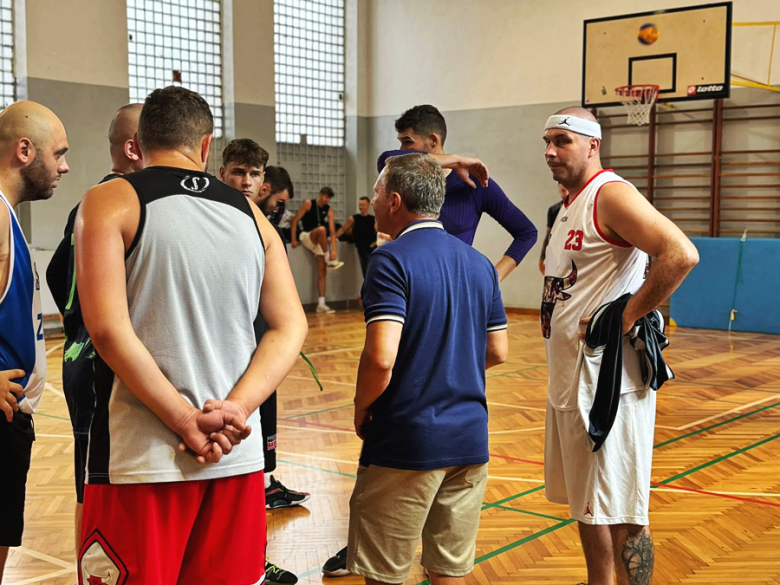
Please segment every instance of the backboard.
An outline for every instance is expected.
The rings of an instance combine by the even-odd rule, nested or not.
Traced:
[[[621,106],[614,90],[620,86],[642,84],[660,85],[658,102],[687,101],[730,97],[732,11],[732,2],[720,3],[595,19],[584,21],[582,105],[588,107]]]

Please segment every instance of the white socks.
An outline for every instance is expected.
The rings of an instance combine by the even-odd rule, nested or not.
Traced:
[[[270,488],[271,484],[271,478],[270,474],[264,474],[264,478],[265,488],[266,489]]]
[[[318,297],[318,302],[319,306],[325,306],[325,297]]]

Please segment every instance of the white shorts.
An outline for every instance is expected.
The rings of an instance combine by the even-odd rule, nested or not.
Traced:
[[[552,502],[569,505],[571,516],[580,522],[597,525],[631,524],[645,526],[649,525],[649,502],[656,407],[656,391],[644,390],[622,395],[614,424],[604,444],[597,453],[591,452],[594,444],[588,435],[579,410],[556,410],[548,401],[545,430],[545,487],[547,499]]]
[[[324,256],[325,252],[321,248],[320,244],[314,245],[310,236],[310,232],[302,232],[299,237],[299,240],[304,247],[308,250],[315,254],[315,256]]]

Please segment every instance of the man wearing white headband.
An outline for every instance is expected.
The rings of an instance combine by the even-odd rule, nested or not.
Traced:
[[[601,128],[594,116],[581,107],[563,108],[547,120],[544,133],[545,157],[553,178],[569,192],[552,228],[545,263],[545,282],[541,314],[542,329],[546,344],[549,375],[545,451],[546,496],[552,502],[569,504],[572,517],[578,521],[587,567],[589,585],[612,585],[614,571],[620,584],[650,584],[654,558],[648,516],[656,395],[643,382],[638,355],[623,336],[623,370],[617,414],[607,440],[596,453],[581,411],[585,402],[595,392],[595,383],[589,384],[584,358],[589,350],[583,342],[585,327],[597,308],[629,293],[633,294],[623,312],[623,334],[629,332],[637,320],[651,312],[675,290],[698,260],[697,250],[686,236],[646,200],[633,185],[600,165]],[[654,259],[647,273],[648,256]]]

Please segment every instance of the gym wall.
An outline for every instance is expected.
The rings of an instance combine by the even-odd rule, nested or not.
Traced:
[[[367,177],[376,178],[375,161],[380,152],[397,146],[393,122],[404,110],[416,104],[433,103],[443,112],[448,124],[447,152],[477,156],[487,163],[493,178],[537,226],[541,240],[545,230],[546,210],[557,198],[557,189],[544,162],[542,135],[544,120],[557,109],[580,102],[582,66],[582,22],[587,19],[697,4],[690,1],[604,0],[589,2],[566,0],[559,2],[486,0],[476,3],[469,0],[382,0],[367,3],[368,49],[368,102],[357,124],[368,134]],[[542,280],[537,265],[540,242],[502,286],[506,306],[538,309]],[[489,217],[483,217],[474,245],[494,262],[499,259],[511,241],[507,233]],[[734,22],[780,20],[780,4],[772,0],[734,0]],[[622,132],[612,147],[612,152],[646,152],[646,130]],[[705,131],[686,127],[676,139],[703,143],[704,151],[711,147]],[[743,139],[762,141],[758,127]],[[737,98],[743,90],[735,88],[732,94]],[[763,97],[766,93],[753,92],[748,95]],[[674,142],[675,136],[663,139]]]

